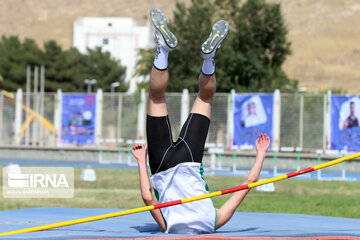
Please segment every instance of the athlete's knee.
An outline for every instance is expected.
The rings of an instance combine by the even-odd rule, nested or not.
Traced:
[[[149,95],[149,99],[155,103],[161,103],[165,101],[165,91],[163,90],[155,89],[151,89],[150,87]]]
[[[151,94],[155,96],[164,95],[167,87],[168,81],[169,80],[165,77],[166,78],[161,77],[157,77],[151,76],[150,78],[149,91]]]
[[[216,80],[215,75],[208,76],[201,74],[200,73],[199,80],[199,92],[198,96],[203,100],[211,100],[211,99],[214,95],[216,91]]]
[[[198,95],[200,98],[202,100],[206,102],[212,99],[216,91],[216,89],[215,85],[208,85],[210,86],[205,86],[201,88],[200,89]]]

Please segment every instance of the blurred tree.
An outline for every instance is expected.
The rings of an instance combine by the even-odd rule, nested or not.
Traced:
[[[3,79],[2,75],[0,75],[0,89],[2,89]]]
[[[197,83],[196,78],[200,71],[202,63],[200,52],[200,46],[210,33],[212,25],[216,20],[221,18],[227,20],[230,24],[229,36],[224,41],[221,48],[216,56],[217,91],[227,92],[233,88],[238,91],[270,92],[277,88],[287,92],[287,89],[297,88],[297,81],[290,80],[283,71],[281,67],[290,52],[290,43],[286,40],[287,30],[281,13],[280,4],[267,3],[263,0],[248,0],[243,4],[238,0],[214,0],[210,1],[198,0],[192,0],[192,4],[188,8],[182,3],[177,3],[173,21],[169,23],[169,27],[178,39],[179,45],[169,56],[169,70],[171,78],[168,87],[168,91],[181,91],[184,87],[192,91],[197,91]],[[153,58],[148,56],[156,50],[140,50],[140,60],[138,61],[136,74],[142,76],[149,75],[152,64]]]
[[[139,49],[138,52],[139,59],[138,60],[137,59],[134,76],[139,76],[143,78],[143,81],[138,82],[138,91],[143,88],[147,90],[148,92],[149,87],[148,80],[148,76],[151,70],[153,63],[153,59],[155,55],[155,49],[153,48],[150,48],[146,49]]]
[[[43,64],[46,70],[45,73],[46,81],[45,85],[46,91],[54,91],[61,89],[66,92],[81,92],[86,91],[86,87],[84,83],[84,79],[97,79],[96,88],[101,88],[105,91],[110,91],[110,86],[112,82],[120,81],[120,86],[117,91],[127,91],[128,85],[124,83],[126,69],[120,62],[111,58],[110,53],[104,52],[99,48],[92,50],[88,49],[88,54],[81,54],[78,50],[74,48],[64,51],[61,48],[55,41],[51,40],[44,43],[44,50],[39,49],[34,40],[26,39],[22,44],[16,36],[10,37],[2,37],[0,44],[0,74],[4,77],[2,88],[9,91],[16,91],[17,87],[25,89],[26,85],[26,66],[29,65],[33,68],[35,65],[39,66]]]
[[[42,53],[34,41],[26,38],[22,44],[17,36],[12,36],[8,37],[2,36],[0,43],[0,74],[4,77],[2,88],[11,91],[16,91],[17,88],[25,88],[26,84],[26,69],[27,65],[33,66],[36,65],[40,65],[42,62]]]
[[[81,54],[75,47],[63,52],[60,46],[54,41],[50,41],[45,44],[45,53],[46,73],[47,80],[50,80],[49,88],[53,90],[60,88],[66,92],[72,92],[76,91],[79,92],[86,91],[87,86],[84,82],[85,79],[96,79],[97,81],[95,87],[109,92],[111,83],[118,81],[120,84],[118,91],[127,91],[128,85],[124,83],[126,68],[120,65],[120,62],[112,59],[109,52],[102,52],[101,48],[97,48],[93,50],[88,49],[88,54],[86,55]]]
[[[82,65],[83,71],[85,78],[92,79],[97,79],[96,87],[102,89],[106,92],[110,92],[111,83],[116,82],[120,82],[120,86],[117,89],[117,91],[125,91],[128,89],[128,85],[124,81],[125,79],[126,67],[121,66],[120,61],[112,59],[109,52],[102,52],[101,48],[97,47],[95,50],[88,49],[88,54],[86,58],[83,58],[84,62],[81,63]]]
[[[57,89],[61,89],[65,92],[69,92],[76,91],[81,92],[83,89],[78,85],[76,83],[77,74],[73,73],[77,71],[78,59],[81,57],[79,53],[72,62],[67,56],[67,55],[55,41],[51,40],[44,44],[44,56],[43,61],[45,66],[46,76],[46,82],[45,86],[47,91],[56,91]]]
[[[223,11],[223,15],[231,16],[230,25],[233,26],[231,33],[230,47],[226,47],[227,53],[219,55],[221,59],[219,68],[223,71],[224,78],[229,78],[227,82],[233,84],[232,88],[238,91],[255,91],[268,92],[278,88],[282,91],[286,91],[290,88],[297,88],[297,81],[290,81],[281,68],[286,58],[290,53],[290,43],[286,40],[287,30],[281,13],[280,4],[276,4],[266,3],[265,0],[256,0],[246,1],[243,5],[239,5],[238,1],[233,0],[217,1],[217,5],[222,6]]]

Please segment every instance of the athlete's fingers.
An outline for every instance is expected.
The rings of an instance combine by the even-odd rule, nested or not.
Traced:
[[[260,138],[257,138],[255,142],[255,143],[257,147],[260,143]]]
[[[143,148],[140,146],[142,145],[137,144],[133,146],[133,149],[136,150]]]

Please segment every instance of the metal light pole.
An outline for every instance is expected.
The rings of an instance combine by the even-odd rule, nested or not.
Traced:
[[[92,85],[96,84],[97,80],[96,79],[88,80],[90,79],[86,79],[85,78],[84,83],[88,85],[87,88],[87,93],[90,94],[91,92],[91,85]]]
[[[36,113],[40,113],[39,112],[38,106],[39,108],[38,101],[38,86],[39,68],[40,67],[36,66],[34,68],[34,83],[33,102],[33,108]],[[32,145],[35,145],[35,147],[38,143],[38,120],[35,118],[33,121],[32,141]]]
[[[31,108],[30,103],[31,79],[31,66],[29,65],[27,65],[27,73],[26,94],[26,106],[27,108]],[[27,146],[29,145],[29,141],[30,129],[29,124],[26,128],[25,139],[25,145]],[[29,119],[29,111],[26,111],[26,119]]]
[[[120,86],[120,82],[113,82],[111,85],[111,112],[116,112],[114,111],[115,106],[114,102],[115,88]],[[118,129],[116,129],[116,139],[118,139]],[[115,113],[114,118],[114,119],[116,123],[116,119],[117,115]]]
[[[41,65],[40,72],[40,115],[44,117],[44,102],[45,84],[45,69],[44,65]],[[39,129],[40,135],[40,146],[43,146],[44,140],[44,131],[43,124],[44,123],[40,124],[40,131]]]
[[[113,111],[114,105],[114,101],[113,101],[115,90],[115,88],[120,86],[120,83],[118,82],[113,82],[111,85],[111,108]]]
[[[111,96],[113,96],[115,91],[115,88],[120,86],[120,83],[118,82],[113,82],[111,85]]]

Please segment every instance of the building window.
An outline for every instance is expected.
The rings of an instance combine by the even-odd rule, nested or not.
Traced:
[[[109,39],[108,38],[104,38],[103,41],[103,45],[108,45],[109,43]]]

